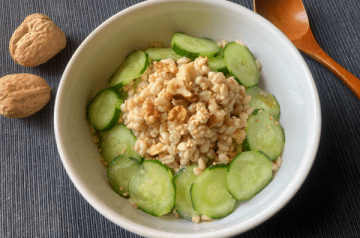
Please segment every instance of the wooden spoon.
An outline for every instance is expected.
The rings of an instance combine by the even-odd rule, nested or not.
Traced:
[[[253,0],[254,11],[270,21],[284,33],[293,43],[299,50],[313,58],[327,67],[335,74],[351,89],[358,99],[360,99],[360,80],[336,62],[328,55],[324,51],[317,43],[310,28],[307,14],[304,6],[301,0]]]

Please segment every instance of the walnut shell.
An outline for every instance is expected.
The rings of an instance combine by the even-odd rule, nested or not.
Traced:
[[[33,67],[45,63],[63,49],[66,45],[66,36],[51,20],[47,15],[36,13],[26,17],[22,24],[17,28],[10,39],[9,48],[10,53],[15,62],[26,67]]]
[[[5,76],[0,79],[0,114],[6,117],[13,118],[23,118],[32,115],[36,112],[43,108],[48,102],[50,100],[51,88],[44,79],[36,75],[23,73],[21,74],[13,74]]]

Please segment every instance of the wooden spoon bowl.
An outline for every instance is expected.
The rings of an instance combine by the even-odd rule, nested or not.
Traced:
[[[299,50],[313,58],[328,68],[344,82],[346,86],[350,88],[355,95],[360,99],[360,80],[336,62],[319,46],[312,33],[305,8],[301,0],[253,0],[254,11],[271,22],[283,32],[293,43]]]

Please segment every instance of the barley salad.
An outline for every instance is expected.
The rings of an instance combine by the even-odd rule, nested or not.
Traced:
[[[239,201],[249,200],[270,183],[274,173],[281,165],[281,154],[285,141],[285,134],[279,122],[280,114],[280,106],[273,95],[264,91],[257,86],[260,78],[261,65],[246,46],[240,42],[228,42],[224,40],[217,43],[207,38],[197,38],[181,33],[174,33],[171,42],[171,48],[163,48],[161,43],[154,43],[146,51],[135,50],[126,57],[109,81],[110,87],[96,94],[87,106],[87,116],[94,134],[93,140],[98,144],[102,164],[107,167],[109,181],[113,188],[119,195],[129,198],[131,205],[157,217],[172,212],[177,216],[196,222],[209,221],[227,216],[235,209]]]

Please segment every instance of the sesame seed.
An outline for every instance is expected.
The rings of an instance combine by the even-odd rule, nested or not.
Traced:
[[[123,191],[123,189],[120,185],[120,189],[119,187],[120,191]]]
[[[256,119],[255,122],[260,122],[260,119]]]
[[[271,128],[268,124],[267,127],[268,129],[272,129]]]
[[[274,122],[274,125],[278,125],[279,123],[278,122]]]

